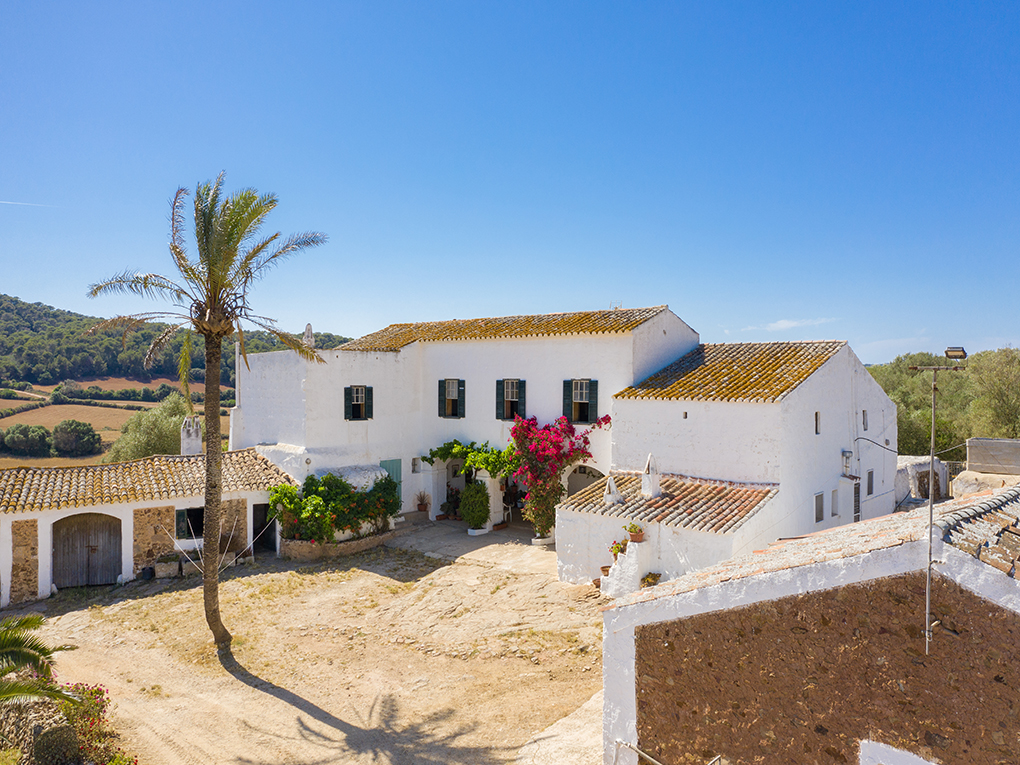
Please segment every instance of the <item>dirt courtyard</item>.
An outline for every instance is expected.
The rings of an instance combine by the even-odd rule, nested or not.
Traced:
[[[306,566],[273,560],[226,570],[220,591],[224,620],[234,635],[234,663],[217,661],[204,620],[199,579],[170,580],[89,591],[65,591],[45,603],[47,641],[78,644],[78,650],[60,654],[57,666],[61,682],[82,681],[107,685],[116,704],[113,716],[125,749],[138,755],[141,765],[184,763],[346,763],[486,765],[511,762],[526,741],[586,702],[601,687],[601,603],[594,587],[559,584],[545,563],[516,571],[478,555],[450,562],[409,549],[379,548],[334,563]]]

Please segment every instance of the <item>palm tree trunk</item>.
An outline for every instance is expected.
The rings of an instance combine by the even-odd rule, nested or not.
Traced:
[[[205,393],[204,410],[206,445],[205,451],[206,465],[205,500],[203,539],[204,552],[203,573],[203,595],[206,620],[219,649],[229,649],[232,637],[222,621],[219,606],[219,548],[221,527],[222,473],[222,459],[220,413],[220,385],[221,337],[206,335],[205,339]]]

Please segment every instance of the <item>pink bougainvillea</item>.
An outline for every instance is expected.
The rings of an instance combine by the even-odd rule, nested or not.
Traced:
[[[534,526],[540,536],[547,536],[555,522],[555,506],[563,494],[562,476],[568,468],[591,457],[589,435],[592,430],[610,426],[610,416],[606,415],[594,422],[590,430],[578,431],[566,417],[559,417],[552,423],[539,427],[536,418],[523,419],[518,416],[511,431],[517,465],[513,476],[524,483],[527,489],[525,500],[524,515]]]

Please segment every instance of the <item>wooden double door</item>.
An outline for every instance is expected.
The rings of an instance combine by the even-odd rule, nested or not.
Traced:
[[[67,517],[53,524],[53,583],[59,588],[111,584],[115,583],[122,572],[122,535],[121,522],[118,518],[98,513],[84,513]]]

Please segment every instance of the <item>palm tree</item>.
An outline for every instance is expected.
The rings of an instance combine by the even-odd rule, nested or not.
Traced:
[[[179,358],[178,371],[184,395],[191,402],[188,384],[193,336],[198,333],[205,341],[205,388],[204,411],[206,442],[205,510],[203,540],[203,588],[205,615],[219,649],[228,649],[232,638],[220,616],[218,590],[218,557],[221,507],[220,388],[221,341],[237,334],[242,356],[246,360],[242,319],[264,329],[305,358],[322,362],[318,354],[295,338],[280,331],[273,320],[253,314],[248,304],[249,288],[279,262],[305,248],[324,244],[327,238],[322,233],[302,233],[280,240],[280,232],[262,238],[258,233],[266,217],[277,206],[277,196],[246,189],[224,198],[221,193],[224,177],[222,172],[214,182],[197,185],[194,202],[194,231],[198,258],[190,259],[185,251],[184,206],[188,191],[180,187],[172,200],[170,250],[179,278],[173,279],[156,274],[125,272],[89,288],[90,298],[114,291],[170,301],[176,310],[151,312],[116,317],[96,325],[91,332],[118,326],[128,332],[147,322],[168,318],[173,322],[152,341],[145,358],[146,368],[152,365],[179,329],[187,332]]]
[[[66,645],[51,648],[31,633],[42,626],[44,620],[39,614],[21,617],[9,617],[0,622],[0,707],[32,701],[47,699],[80,703],[78,698],[65,692],[53,682],[53,672],[54,654],[59,651],[70,650],[75,647]],[[31,670],[35,677],[27,679],[4,679],[8,674],[24,669]]]

